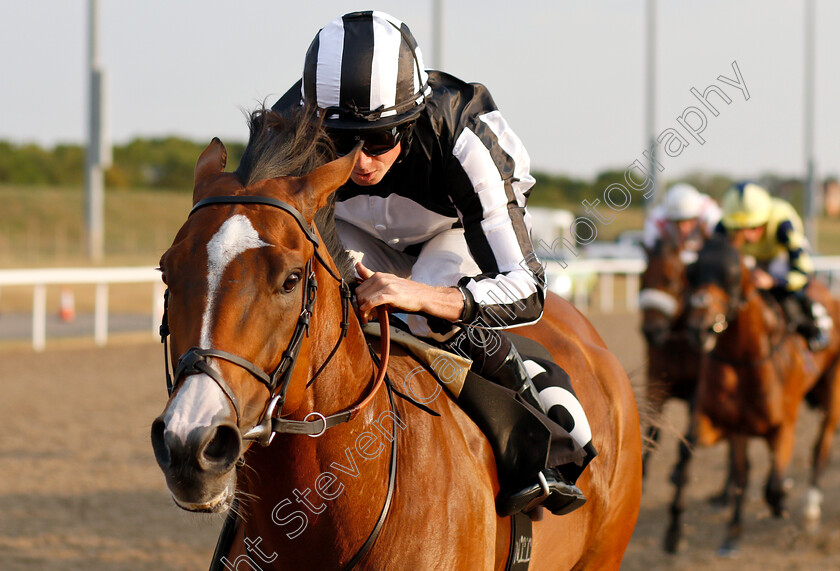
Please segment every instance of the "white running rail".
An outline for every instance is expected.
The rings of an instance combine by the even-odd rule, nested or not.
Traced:
[[[95,284],[94,327],[94,340],[97,345],[103,346],[107,343],[108,331],[108,294],[110,284],[141,283],[148,283],[152,289],[150,300],[152,323],[159,322],[159,316],[162,315],[164,286],[161,281],[160,272],[150,267],[116,267],[112,268],[61,268],[0,270],[0,289],[4,286],[33,286],[32,333],[32,346],[35,351],[43,351],[46,346],[46,288],[49,284],[66,286]]]
[[[94,340],[97,345],[106,346],[108,335],[108,294],[110,284],[147,283],[151,289],[150,299],[152,332],[156,334],[163,308],[163,285],[158,271],[150,267],[116,267],[112,268],[65,268],[0,270],[0,289],[5,286],[33,286],[32,331],[32,346],[35,351],[43,351],[46,346],[46,288],[49,284],[66,286],[92,284],[96,286],[94,313]],[[557,261],[546,261],[546,278],[549,288],[570,299],[581,311],[596,310],[606,314],[616,310],[616,297],[624,298],[623,311],[637,310],[639,277],[646,263],[639,259],[569,259],[565,268]],[[836,295],[840,295],[840,256],[821,256],[813,258],[816,271]],[[624,280],[624,296],[616,296],[616,277]],[[592,295],[597,290],[598,308],[591,307]]]

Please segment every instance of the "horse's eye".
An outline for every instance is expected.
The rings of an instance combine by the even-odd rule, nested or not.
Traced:
[[[283,290],[287,293],[291,292],[297,286],[301,279],[300,273],[296,272],[288,276],[283,284]]]

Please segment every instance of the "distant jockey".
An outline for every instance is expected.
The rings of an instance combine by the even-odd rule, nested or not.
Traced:
[[[723,198],[723,215],[720,230],[725,232],[741,252],[754,258],[758,266],[753,272],[756,284],[761,289],[770,290],[785,308],[809,343],[811,350],[818,351],[827,346],[833,323],[824,306],[806,295],[806,288],[813,274],[813,265],[807,250],[810,246],[804,235],[801,219],[791,204],[779,198],[771,197],[767,190],[753,182],[743,182],[735,185],[726,192]],[[803,315],[798,320],[795,311],[800,308]],[[789,310],[791,300],[799,302],[793,305],[794,311]]]
[[[673,184],[667,191],[664,200],[650,211],[644,226],[643,242],[646,248],[652,249],[659,240],[671,240],[681,252],[685,251],[696,253],[702,246],[706,239],[713,234],[721,216],[721,210],[717,203],[708,195],[700,193],[694,186],[684,183]]]

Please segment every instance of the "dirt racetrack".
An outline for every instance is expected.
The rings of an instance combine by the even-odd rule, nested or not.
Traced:
[[[41,355],[25,349],[0,348],[0,380],[2,384],[0,453],[0,570],[206,570],[221,520],[218,516],[198,516],[180,511],[172,504],[149,444],[149,425],[165,404],[161,346],[155,342],[132,343],[118,342],[102,350],[85,343],[77,347],[50,348]],[[704,499],[719,488],[724,476],[724,450],[721,446],[699,452],[693,465],[685,528],[688,545],[678,556],[666,556],[660,547],[667,519],[667,506],[672,490],[667,477],[675,457],[677,431],[685,427],[685,408],[674,402],[667,410],[665,423],[673,427],[654,458],[637,527],[622,570],[809,570],[840,569],[840,466],[834,461],[825,479],[824,525],[811,533],[802,529],[799,511],[807,480],[809,451],[816,429],[817,416],[804,409],[798,433],[800,443],[789,474],[794,480],[789,499],[790,518],[774,520],[760,498],[768,461],[762,443],[751,445],[752,475],[741,551],[733,558],[719,558],[714,552],[722,540],[728,513],[712,509]],[[639,386],[644,378],[644,358],[635,315],[593,316],[593,322]]]

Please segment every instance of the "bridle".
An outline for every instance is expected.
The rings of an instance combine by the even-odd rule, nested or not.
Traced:
[[[305,434],[314,437],[320,436],[329,428],[352,420],[369,404],[382,385],[386,384],[390,407],[393,413],[395,408],[390,381],[386,382],[389,357],[390,331],[387,311],[379,307],[381,342],[380,357],[372,356],[379,365],[379,371],[371,390],[361,402],[349,408],[327,416],[317,412],[311,412],[301,421],[281,418],[283,405],[304,336],[308,336],[310,323],[317,294],[317,282],[313,267],[315,259],[339,284],[342,307],[341,334],[330,354],[308,382],[308,387],[327,366],[348,333],[351,293],[347,282],[334,272],[321,256],[317,234],[295,207],[277,199],[263,196],[216,196],[197,201],[187,217],[202,207],[223,204],[272,206],[291,215],[314,247],[313,257],[307,261],[304,273],[302,308],[288,345],[276,367],[270,374],[246,359],[221,349],[192,347],[179,357],[175,372],[171,376],[167,340],[170,333],[168,322],[168,289],[164,296],[164,310],[160,331],[164,352],[167,389],[170,396],[176,387],[175,383],[184,375],[205,373],[218,385],[231,401],[237,416],[237,426],[244,441],[255,441],[264,446],[271,443],[276,433]],[[243,433],[240,424],[241,415],[236,397],[224,378],[207,362],[210,357],[226,360],[246,370],[267,388],[271,397],[259,423]],[[389,512],[396,483],[397,439],[396,422],[393,427],[388,486],[385,501],[379,516],[368,538],[344,569],[353,569],[369,551],[377,539]],[[227,514],[211,565],[211,569],[220,569],[222,553],[226,553],[237,525],[238,510],[235,505]]]
[[[320,254],[318,237],[313,229],[294,206],[271,197],[261,196],[216,196],[197,201],[187,217],[207,206],[223,204],[248,205],[265,205],[280,209],[291,215],[314,247],[314,255],[306,263],[304,274],[302,308],[288,345],[276,367],[270,374],[241,356],[216,348],[192,347],[180,356],[171,376],[170,371],[168,344],[169,329],[168,318],[169,289],[164,293],[164,309],[160,331],[164,352],[167,389],[171,397],[181,376],[202,373],[208,375],[228,397],[235,411],[242,439],[246,441],[255,441],[264,446],[269,444],[276,433],[304,434],[315,437],[320,436],[329,428],[352,420],[368,404],[384,382],[388,363],[389,330],[387,312],[380,311],[380,320],[382,346],[379,372],[375,383],[367,396],[357,405],[327,416],[317,412],[311,412],[301,421],[281,418],[282,410],[294,368],[304,337],[309,335],[309,327],[317,294],[317,282],[313,268],[314,259],[339,283],[342,307],[341,335],[329,356],[307,384],[311,384],[333,357],[348,332],[351,291],[346,281],[334,272]],[[232,390],[219,372],[210,365],[208,358],[216,358],[228,361],[244,369],[265,386],[271,396],[260,421],[253,427],[243,432],[240,426],[241,414],[239,404]]]

